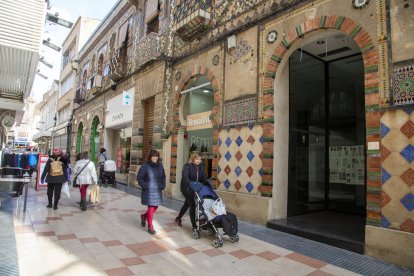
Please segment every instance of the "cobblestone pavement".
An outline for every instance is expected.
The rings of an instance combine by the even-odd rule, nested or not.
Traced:
[[[198,241],[191,238],[191,227],[188,217],[184,220],[182,228],[175,225],[173,221],[180,203],[176,201],[166,200],[165,205],[160,207],[154,217],[154,226],[158,234],[153,236],[140,226],[139,214],[146,209],[135,195],[111,188],[101,188],[102,203],[90,208],[85,213],[78,209],[79,191],[72,190],[70,200],[62,194],[61,206],[56,211],[46,208],[47,195],[45,190],[35,191],[31,188],[27,214],[14,208],[14,228],[20,275],[186,275],[355,275],[414,275],[413,271],[408,270],[353,253],[240,221],[240,242],[232,243],[226,238],[223,247],[216,249],[212,247],[212,239],[206,231]]]

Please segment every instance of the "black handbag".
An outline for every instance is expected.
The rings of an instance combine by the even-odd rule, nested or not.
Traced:
[[[79,175],[86,167],[90,162],[90,160],[81,170],[74,178],[73,183],[72,181],[72,186],[75,188],[79,187],[80,185],[77,184],[77,178]]]

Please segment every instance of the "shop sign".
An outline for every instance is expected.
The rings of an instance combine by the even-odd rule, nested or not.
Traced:
[[[211,111],[206,111],[208,112],[204,112],[196,114],[191,115],[187,115],[187,131],[204,129],[211,128],[212,128],[212,123],[210,118],[211,114]]]
[[[105,127],[109,128],[121,125],[128,123],[132,123],[133,113],[134,89],[126,91],[108,101],[106,109]]]

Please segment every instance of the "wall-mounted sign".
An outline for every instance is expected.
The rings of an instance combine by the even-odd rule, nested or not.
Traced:
[[[133,114],[134,90],[135,89],[131,89],[124,92],[111,99],[107,102],[105,122],[105,128],[115,128],[118,126],[132,122]]]
[[[212,123],[210,118],[211,114],[211,111],[206,111],[208,112],[204,112],[191,115],[187,115],[187,131],[203,129],[212,128]]]

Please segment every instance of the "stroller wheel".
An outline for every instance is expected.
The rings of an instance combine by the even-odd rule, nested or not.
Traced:
[[[212,244],[214,248],[217,248],[222,246],[223,244],[224,243],[220,240],[218,239],[214,239]]]
[[[200,231],[198,230],[193,230],[193,231],[192,235],[193,239],[200,239],[201,235]]]
[[[238,242],[239,241],[239,237],[237,233],[236,235],[235,235],[231,237],[230,238],[231,242],[234,243]]]

